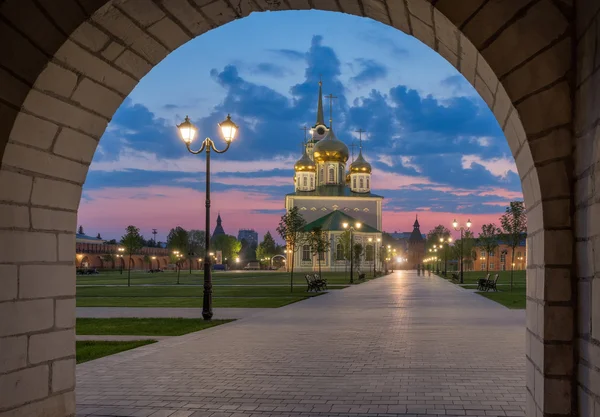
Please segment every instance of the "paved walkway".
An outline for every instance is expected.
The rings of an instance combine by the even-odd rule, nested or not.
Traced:
[[[416,273],[398,272],[390,276],[256,315],[252,317],[86,363],[77,367],[78,416],[147,416],[196,417],[337,416],[426,415],[523,416],[525,406],[524,311],[512,311],[436,277],[417,277]]]
[[[202,308],[155,308],[133,307],[76,307],[76,316],[79,318],[115,318],[119,317],[136,318],[202,318]],[[217,308],[213,310],[214,315],[213,319],[238,319],[247,318],[274,309],[262,308]]]
[[[164,340],[175,336],[149,336],[117,335],[76,335],[76,340],[79,341],[126,341],[149,340]]]

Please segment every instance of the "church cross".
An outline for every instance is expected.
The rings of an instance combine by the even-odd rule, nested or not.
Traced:
[[[338,98],[339,97],[332,95],[334,94],[329,94],[328,96],[324,96],[328,99],[329,99],[330,113],[330,130],[332,127],[332,112],[333,100]]]
[[[356,142],[352,142],[350,145],[352,152],[352,162],[354,162],[354,148],[358,146],[354,143]]]
[[[365,132],[362,128],[354,132],[359,133],[359,148],[362,149],[362,133],[366,133]]]
[[[307,141],[307,132],[309,129],[309,128],[305,126],[299,129],[304,131],[304,143],[308,142]]]

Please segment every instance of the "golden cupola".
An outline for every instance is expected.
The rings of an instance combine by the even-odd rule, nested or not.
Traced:
[[[333,129],[332,127],[325,137],[318,142],[314,147],[313,154],[314,160],[318,162],[338,162],[345,163],[348,159],[349,155],[349,151],[347,146],[335,136]]]
[[[312,172],[316,171],[316,165],[314,161],[307,155],[306,151],[304,151],[302,157],[295,163],[294,168],[296,172]]]
[[[371,174],[372,167],[371,166],[364,158],[362,154],[362,149],[361,149],[358,156],[354,162],[350,165],[350,173],[360,173]]]

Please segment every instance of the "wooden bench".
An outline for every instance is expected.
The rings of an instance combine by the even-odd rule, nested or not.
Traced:
[[[454,282],[458,283],[460,281],[460,277],[458,273],[457,272],[453,272],[451,275],[451,281]]]
[[[488,280],[485,285],[485,290],[486,292],[493,288],[494,291],[498,291],[497,287],[497,283],[499,278],[499,274],[497,273],[494,278],[493,280],[489,279]]]
[[[365,280],[366,278],[366,274],[363,272],[359,272],[358,277],[359,281]]]
[[[323,279],[320,278],[318,274],[306,274],[305,279],[307,283],[307,292],[315,291],[316,292],[322,291],[323,289],[327,289],[327,281]]]
[[[490,274],[489,272],[485,278],[479,278],[477,284],[477,289],[480,291],[485,291],[487,287],[487,285],[490,280]]]

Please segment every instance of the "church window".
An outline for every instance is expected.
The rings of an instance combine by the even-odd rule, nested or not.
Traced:
[[[344,260],[343,245],[340,243],[338,243],[336,247],[336,260]]]
[[[483,258],[485,258],[486,254],[486,253],[485,251],[481,251],[480,253],[480,257]]]
[[[500,262],[503,263],[506,261],[506,254],[505,256],[504,252],[501,252],[500,258]]]
[[[492,261],[490,264],[490,270],[494,270],[495,265]]]
[[[370,187],[370,181],[368,177],[367,177],[366,182],[366,186],[368,190]]]
[[[314,179],[311,175],[310,182],[310,187],[311,189],[314,188]]]
[[[310,250],[310,246],[308,245],[303,245],[302,252],[302,261],[310,261],[311,259],[310,254],[311,256]]]
[[[320,183],[323,183],[324,181],[324,168],[322,167],[321,166],[319,179]]]
[[[486,270],[486,262],[481,262],[481,269],[482,271]]]
[[[352,188],[354,188],[355,190],[356,186],[356,179],[354,176],[353,180],[353,184]]]
[[[307,177],[305,176],[303,176],[303,186],[306,187],[307,187]]]
[[[372,262],[374,257],[373,254],[374,254],[373,247],[372,245],[367,245],[366,248],[366,261],[368,262]]]
[[[324,259],[324,252],[319,252],[319,259],[320,261],[324,261],[325,257]]]
[[[330,183],[334,183],[335,181],[335,171],[333,166],[332,165],[329,169],[329,178],[328,182]]]
[[[360,187],[358,188],[363,189],[364,187],[364,179],[361,177],[359,181]]]

